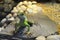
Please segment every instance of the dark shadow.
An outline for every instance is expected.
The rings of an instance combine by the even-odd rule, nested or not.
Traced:
[[[51,2],[50,0],[35,0],[40,3],[44,3]]]
[[[18,3],[24,0],[14,0],[14,2]]]

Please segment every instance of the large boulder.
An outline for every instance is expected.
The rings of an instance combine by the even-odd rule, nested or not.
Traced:
[[[30,19],[29,21],[33,20],[34,22],[33,26],[31,27],[30,28],[31,35],[26,35],[24,34],[27,30],[27,28],[24,29],[23,34],[20,34],[18,33],[16,37],[29,38],[27,37],[31,38],[41,36],[47,36],[53,34],[57,31],[56,24],[55,22],[51,20],[46,16],[40,15],[41,16],[37,15],[39,16],[35,15],[35,17],[27,18]],[[29,15],[29,17],[30,17],[30,16]],[[20,32],[21,32],[21,31],[20,30]]]

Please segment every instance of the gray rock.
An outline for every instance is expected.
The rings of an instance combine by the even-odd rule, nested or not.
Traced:
[[[32,37],[35,33],[35,36],[39,35],[46,36],[53,34],[56,32],[57,32],[57,26],[56,28],[57,24],[55,22],[48,18],[49,17],[45,15],[44,16],[42,12],[39,13],[32,16],[28,16],[28,20],[30,21],[34,21],[34,25],[31,29],[32,31],[30,32],[33,32],[32,35],[33,33]]]
[[[23,36],[22,34],[17,34],[18,37],[29,38],[27,37],[31,38],[41,36],[47,36],[55,33],[57,30],[55,22],[54,22],[47,18],[47,19],[40,18],[39,21],[40,19],[39,23],[32,24],[34,25],[31,27],[30,28],[31,35],[27,35],[29,36],[25,35],[24,34],[27,30],[27,29],[26,27],[23,32]]]
[[[56,24],[54,21],[50,20],[47,16],[39,15],[35,15],[35,17],[28,18],[31,20],[29,21],[34,20],[34,23],[32,27],[30,27],[30,30],[31,34],[29,35],[24,34],[26,32],[27,30],[27,28],[24,29],[24,32],[22,29],[23,33],[23,34],[21,34],[18,33],[16,37],[29,38],[27,37],[31,38],[41,36],[47,36],[53,34],[57,31]],[[14,29],[15,29],[13,24],[9,24],[11,25],[8,25],[6,29],[4,31],[0,32],[2,34],[8,34],[6,35],[10,34],[8,35],[13,34],[9,32],[14,31]],[[29,17],[30,17],[30,16],[29,15]],[[20,30],[20,32],[21,32],[21,31]]]
[[[48,40],[60,40],[60,35],[50,35],[52,36],[48,36],[47,39]]]
[[[0,32],[0,34],[11,35],[13,35],[13,31],[15,31],[15,26],[13,24],[9,24],[5,29]]]
[[[14,0],[4,0],[4,3],[10,3]]]
[[[4,4],[4,11],[6,12],[10,12],[12,8],[12,4]]]
[[[35,39],[38,40],[45,40],[47,39],[43,36],[39,36]]]

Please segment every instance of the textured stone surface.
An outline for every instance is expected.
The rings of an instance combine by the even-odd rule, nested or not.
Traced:
[[[31,16],[30,21],[33,20],[35,21],[32,27],[30,27],[30,29],[31,35],[27,35],[29,36],[23,34],[23,35],[18,33],[17,36],[18,37],[28,38],[29,37],[30,38],[39,36],[43,35],[41,36],[47,36],[53,34],[57,31],[56,24],[56,23],[51,20],[46,16],[40,15],[40,17],[35,16],[34,18],[32,17]],[[25,28],[23,33],[25,33],[27,28]],[[19,37],[19,35],[20,35],[20,36]]]
[[[39,15],[37,16],[36,14],[35,17],[30,17],[33,18],[31,20],[33,19],[35,21],[32,27],[30,27],[30,32],[31,32],[31,35],[29,35],[27,36],[27,35],[24,34],[22,35],[22,34],[20,34],[18,32],[17,37],[23,37],[23,38],[27,38],[27,37],[32,38],[32,37],[37,37],[37,36],[42,35],[42,36],[47,36],[51,34],[54,34],[57,31],[57,28],[56,28],[56,23],[49,19],[47,16],[40,15],[40,16]],[[4,29],[4,31],[0,32],[1,34],[7,34],[10,35],[12,31],[14,31],[14,25],[13,24],[11,24],[7,26],[6,29]],[[26,32],[27,28],[24,29],[23,33],[25,33]],[[35,18],[35,17],[37,17]]]
[[[47,39],[48,40],[60,40],[60,35],[50,35],[52,36],[48,36]]]
[[[13,31],[15,31],[15,26],[11,24],[9,24],[6,28],[1,31],[0,34],[11,35],[13,35]]]
[[[45,40],[47,39],[43,36],[39,36],[35,39],[38,40]]]
[[[35,24],[34,24],[34,27],[30,28],[33,29],[34,28],[35,29],[35,32],[33,31],[34,33],[33,34],[35,34],[36,37],[36,34],[40,34],[40,35],[46,36],[52,34],[57,31],[57,29],[56,26],[58,25],[54,21],[51,20],[46,15],[43,15],[42,11],[39,12],[40,13],[34,14],[34,15],[27,15],[28,18],[28,20],[32,22],[33,21]],[[39,33],[36,32],[37,30]],[[35,34],[35,33],[37,33]],[[40,28],[39,28],[40,27]],[[38,30],[39,30],[39,31]]]
[[[56,24],[55,22],[51,20],[45,15],[44,16],[41,10],[40,12],[35,14],[29,15],[28,14],[26,15],[28,19],[30,22],[34,22],[33,26],[31,27],[30,28],[31,35],[27,35],[29,36],[23,34],[23,35],[18,33],[17,36],[20,37],[25,37],[23,38],[31,37],[29,38],[34,37],[36,37],[42,35],[43,36],[47,36],[51,34],[53,34],[57,31]],[[26,29],[25,27],[25,30],[22,32],[26,32],[27,27]],[[12,25],[11,27],[13,27]],[[9,28],[9,27],[8,26],[8,28]],[[11,29],[11,28],[10,27],[10,29]]]

